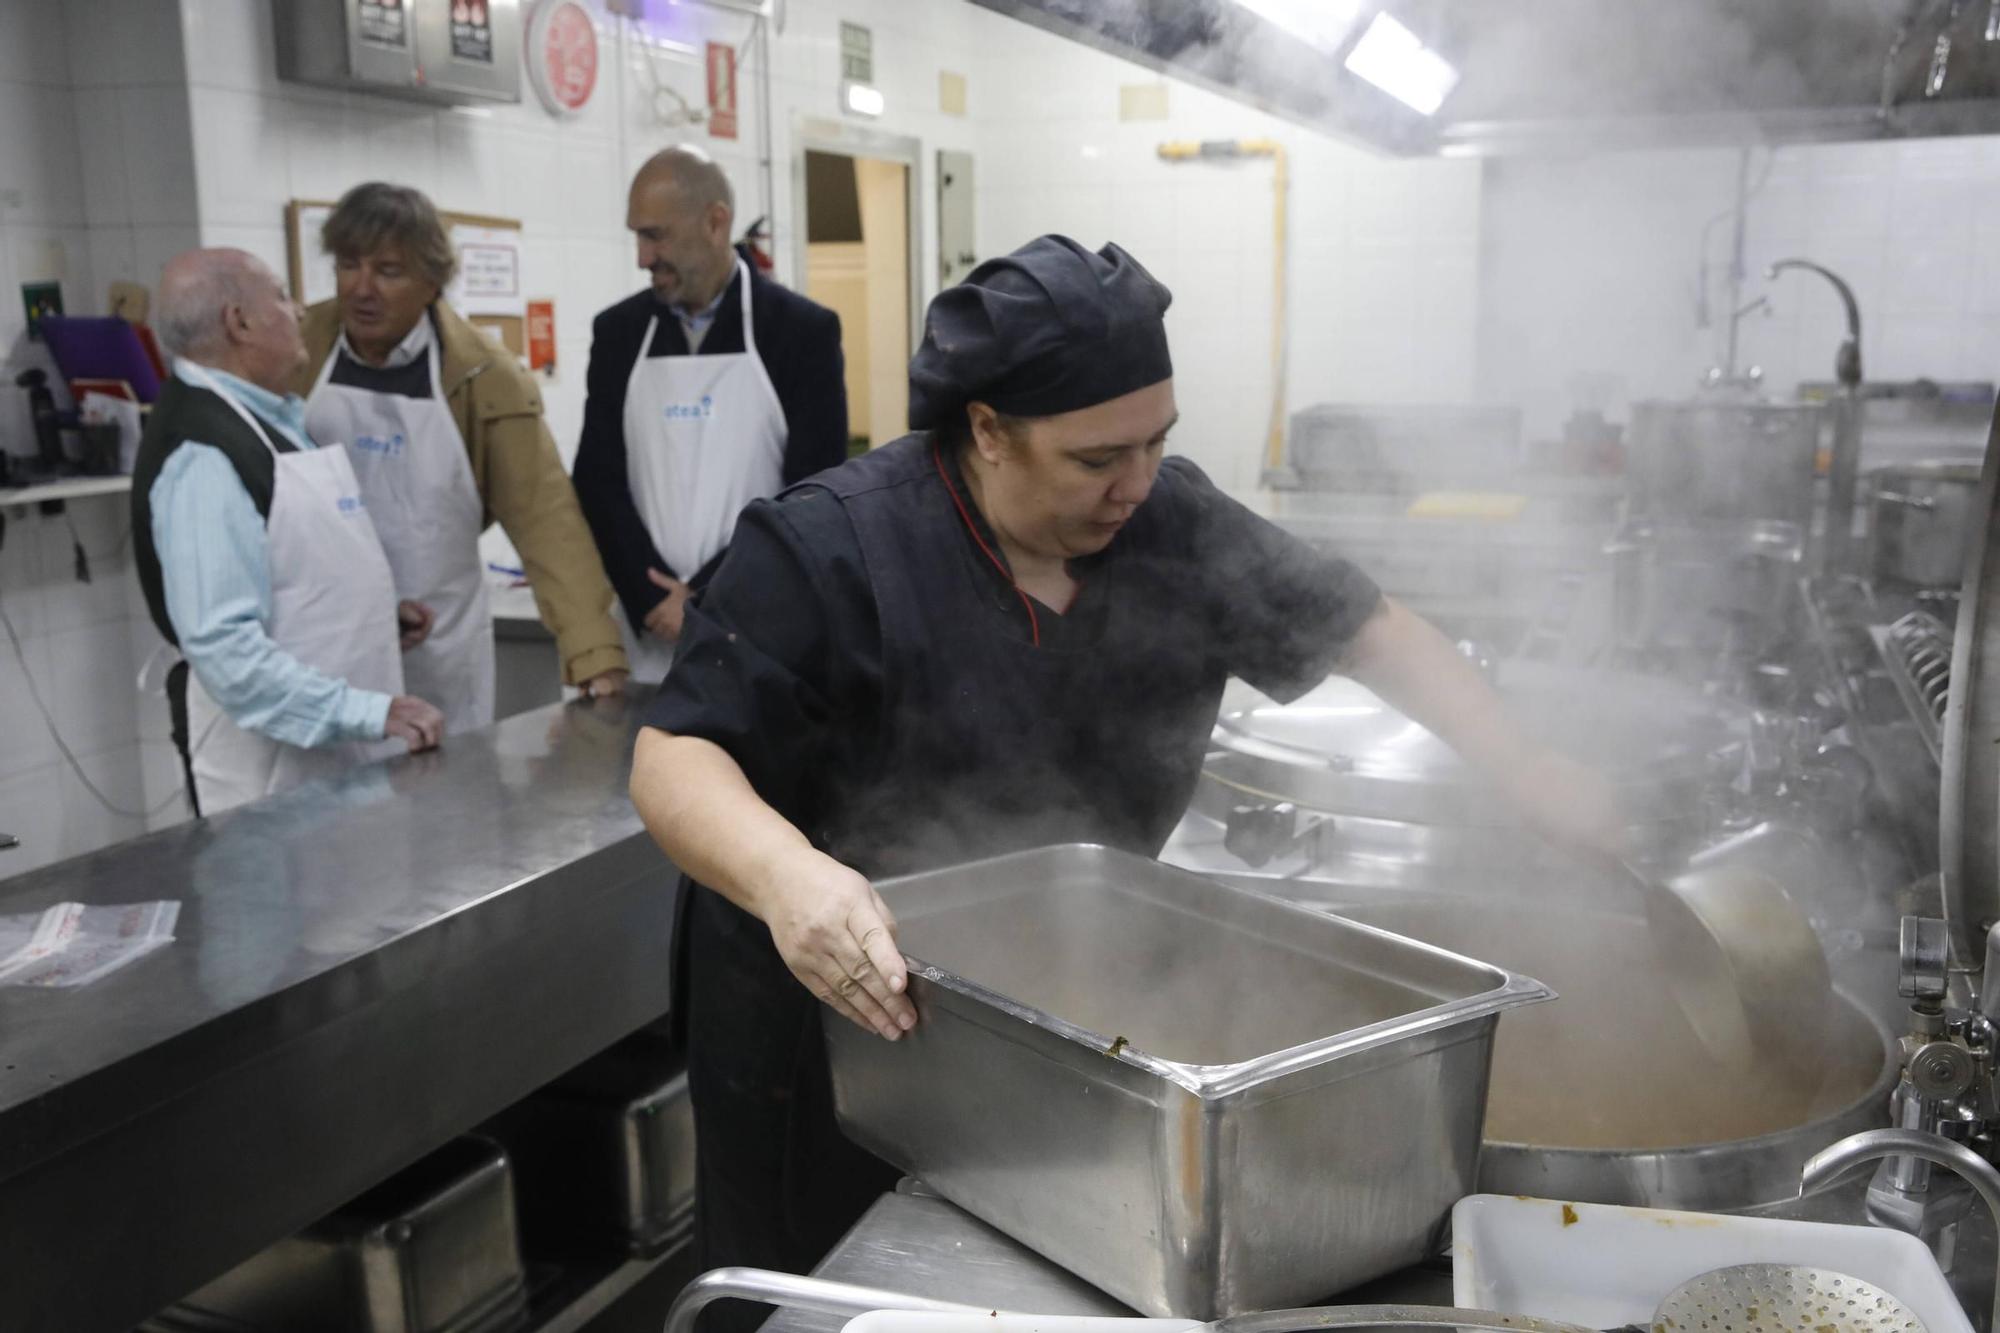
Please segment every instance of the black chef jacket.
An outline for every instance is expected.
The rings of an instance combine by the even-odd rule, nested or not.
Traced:
[[[905,438],[744,510],[726,561],[690,609],[674,665],[646,719],[650,725],[715,742],[735,758],[761,797],[831,854],[874,878],[1056,841],[1095,841],[1155,855],[1192,795],[1226,678],[1235,675],[1279,698],[1295,697],[1325,677],[1381,596],[1355,566],[1312,549],[1223,496],[1190,461],[1167,459],[1148,498],[1104,551],[1070,563],[1081,588],[1067,613],[1028,608],[989,554],[1000,547],[972,505],[954,461],[922,433]],[[835,1129],[818,1002],[790,976],[761,923],[706,889],[692,890],[681,949],[699,1151],[697,1260],[702,1268],[742,1263],[805,1272],[894,1177]]]

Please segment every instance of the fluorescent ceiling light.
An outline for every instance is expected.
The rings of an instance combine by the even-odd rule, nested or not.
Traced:
[[[1238,4],[1291,34],[1329,54],[1336,52],[1353,30],[1360,18],[1367,0],[1237,0]]]
[[[885,99],[883,94],[873,86],[856,82],[845,84],[845,102],[847,109],[857,114],[872,117],[880,117],[885,107]]]
[[[1412,32],[1386,13],[1378,14],[1344,62],[1346,69],[1426,116],[1434,114],[1460,79],[1459,72],[1451,63],[1425,46]]]

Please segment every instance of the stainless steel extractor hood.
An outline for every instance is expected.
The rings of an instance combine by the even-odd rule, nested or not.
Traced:
[[[1564,151],[1603,147],[1829,140],[2000,132],[2000,0],[1410,0],[974,0],[988,7],[1304,124],[1396,154]],[[1346,61],[1374,13],[1389,13],[1457,68],[1461,78],[1434,116],[1415,112],[1349,72]],[[1305,39],[1283,15],[1310,12],[1309,3],[1359,14],[1343,44],[1332,49]]]

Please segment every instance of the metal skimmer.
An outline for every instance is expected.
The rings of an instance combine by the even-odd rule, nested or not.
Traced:
[[[1851,1276],[1803,1266],[1760,1264],[1718,1269],[1693,1278],[1673,1291],[1656,1309],[1651,1333],[1925,1333],[1923,1324],[1907,1306],[1880,1288]]]

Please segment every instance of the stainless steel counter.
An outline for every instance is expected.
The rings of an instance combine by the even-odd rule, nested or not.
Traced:
[[[904,1180],[895,1193],[882,1196],[812,1272],[815,1277],[874,1289],[992,1308],[1051,1315],[1131,1315],[1131,1311],[1034,1252],[929,1192],[920,1182]],[[1443,1255],[1331,1298],[1333,1305],[1406,1304],[1446,1306],[1454,1303],[1451,1261]],[[1982,1310],[1991,1292],[1993,1239],[1985,1219],[1975,1213],[1962,1226],[1952,1286],[1969,1310]],[[1860,1172],[1831,1189],[1782,1209],[1782,1216],[1820,1222],[1862,1224],[1867,1172]],[[838,1333],[850,1317],[780,1307],[762,1325],[762,1333]]]
[[[843,1283],[972,1305],[1039,1314],[1131,1316],[1131,1310],[1019,1243],[927,1191],[921,1183],[904,1180],[896,1192],[881,1197],[814,1270],[814,1276]],[[1450,1264],[1442,1260],[1404,1270],[1341,1296],[1342,1303],[1394,1302],[1445,1305],[1451,1302]],[[763,1333],[839,1333],[848,1317],[780,1308],[763,1324]]]
[[[1132,1311],[1078,1278],[949,1203],[906,1181],[897,1192],[882,1196],[814,1270],[814,1276],[877,1289],[1038,1314],[1131,1315]],[[763,1325],[764,1333],[839,1333],[847,1317],[781,1308]]]
[[[625,793],[640,700],[553,705],[448,742],[443,751],[355,769],[339,778],[0,882],[0,916],[35,911],[68,898],[96,904],[174,897],[184,902],[174,944],[92,985],[72,990],[0,989],[0,1320],[9,1330],[120,1330],[488,1116],[667,1009],[674,872],[642,831]]]

